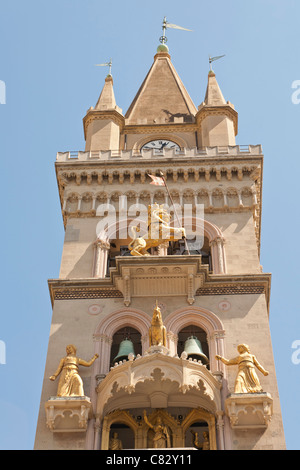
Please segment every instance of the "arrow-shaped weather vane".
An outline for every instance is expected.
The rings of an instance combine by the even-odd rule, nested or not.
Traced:
[[[173,24],[167,22],[166,17],[164,17],[163,22],[162,28],[163,30],[163,34],[160,38],[160,42],[163,44],[167,43],[166,30],[167,29],[169,28],[176,29],[187,31],[192,31],[192,30]]]
[[[222,56],[209,57],[210,71],[212,71],[212,62],[217,60],[225,56],[226,55],[220,55]]]
[[[112,60],[111,58],[110,61],[108,63],[96,64],[94,65],[97,66],[108,66],[109,68],[109,74],[107,74],[111,76]]]

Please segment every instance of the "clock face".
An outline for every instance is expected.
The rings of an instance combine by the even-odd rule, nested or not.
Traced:
[[[176,143],[169,140],[161,139],[157,139],[159,140],[154,140],[150,141],[144,145],[143,146],[141,149],[142,150],[149,150],[151,149],[160,150],[160,151],[164,149],[164,148],[171,149],[180,150],[180,147]]]

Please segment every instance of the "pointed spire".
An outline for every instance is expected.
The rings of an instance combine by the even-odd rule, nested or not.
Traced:
[[[119,149],[120,141],[120,129],[124,123],[124,117],[122,114],[122,109],[117,106],[116,103],[113,87],[113,79],[110,73],[105,79],[105,82],[95,108],[91,107],[88,110],[83,120],[84,131],[86,143],[85,151],[104,150],[114,150]]]
[[[163,124],[173,122],[193,122],[197,109],[190,97],[176,71],[171,61],[170,55],[164,51],[159,51],[154,58],[154,62],[125,116],[129,124],[137,124],[141,123],[154,124]]]
[[[208,75],[208,80],[205,98],[204,101],[205,105],[210,106],[222,106],[226,105],[226,102],[220,88],[216,79],[215,73],[211,70]]]
[[[111,75],[109,73],[105,79],[105,83],[96,105],[94,109],[98,111],[102,111],[110,109],[116,109],[116,102],[113,87],[113,79]]]
[[[216,79],[215,73],[210,69],[208,76],[208,80],[205,98],[204,100],[198,108],[198,112],[196,116],[196,121],[201,129],[199,137],[200,145],[203,147],[228,146],[232,146],[236,145],[235,140],[238,128],[238,115],[233,106],[229,101],[226,102]]]

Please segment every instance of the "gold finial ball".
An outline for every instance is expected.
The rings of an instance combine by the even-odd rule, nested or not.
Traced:
[[[165,44],[161,44],[157,47],[157,51],[158,53],[160,52],[164,52],[168,53],[169,51],[169,49],[167,45]]]

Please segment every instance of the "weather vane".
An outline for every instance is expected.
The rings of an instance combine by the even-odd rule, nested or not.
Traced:
[[[95,66],[108,66],[109,68],[109,74],[107,75],[111,76],[112,60],[111,58],[110,61],[106,63],[99,64],[95,64]]]
[[[225,56],[226,55],[220,55],[222,56],[209,57],[210,71],[212,71],[212,62],[217,60]]]
[[[159,39],[162,44],[165,44],[167,41],[166,33],[166,29],[170,28],[182,30],[187,31],[192,31],[192,30],[173,24],[167,22],[166,17],[164,17],[162,26],[163,34]]]

